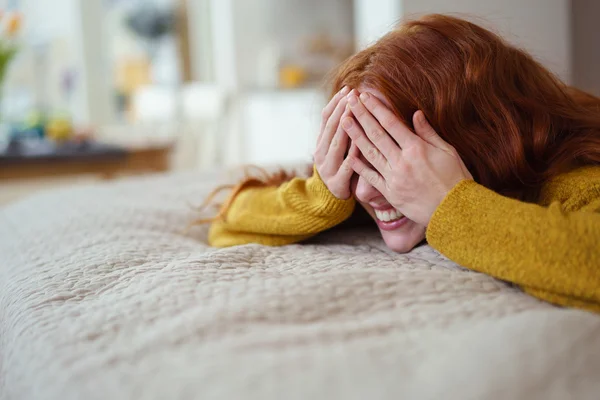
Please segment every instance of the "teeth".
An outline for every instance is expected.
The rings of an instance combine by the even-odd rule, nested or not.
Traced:
[[[403,213],[402,215],[398,210],[394,210],[384,211],[374,210],[377,218],[378,219],[382,221],[387,222],[397,220],[403,217]]]

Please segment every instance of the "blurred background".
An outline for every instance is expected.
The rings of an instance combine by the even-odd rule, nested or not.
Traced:
[[[338,63],[384,34],[400,19],[431,12],[459,13],[497,31],[513,42],[525,48],[568,83],[600,95],[600,27],[596,21],[600,14],[599,0],[121,0],[0,0],[0,205],[40,189],[148,173],[211,169],[243,164],[286,164],[309,161],[318,134],[320,111],[327,101],[326,74]]]

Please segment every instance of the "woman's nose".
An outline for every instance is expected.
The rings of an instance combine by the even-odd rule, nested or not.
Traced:
[[[356,184],[355,193],[356,198],[360,201],[364,202],[368,202],[376,197],[381,195],[379,191],[370,184],[369,184],[367,180],[359,176]]]

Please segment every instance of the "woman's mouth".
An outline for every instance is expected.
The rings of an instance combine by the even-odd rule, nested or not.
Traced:
[[[402,214],[397,210],[393,208],[386,210],[380,210],[374,209],[375,214],[377,219],[382,221],[385,222],[389,222],[397,220],[403,217],[403,214]]]
[[[376,222],[380,229],[387,231],[395,230],[399,228],[409,221],[404,215],[394,208],[392,208],[385,210],[381,210],[373,209],[376,217]]]

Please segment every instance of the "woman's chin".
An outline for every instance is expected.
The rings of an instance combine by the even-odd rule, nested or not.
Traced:
[[[400,222],[396,224],[392,222],[383,223],[376,218],[375,213],[372,208],[365,203],[360,203],[363,205],[363,209],[369,214],[376,224],[382,237],[388,248],[397,253],[408,253],[425,239],[425,227],[422,226],[409,219],[405,218]]]
[[[407,227],[407,226],[400,230],[396,231],[391,231],[379,230],[388,248],[397,253],[408,253],[425,239],[425,228],[418,227],[414,222],[409,221],[416,226]]]
[[[409,239],[400,235],[387,232],[382,232],[382,236],[388,248],[395,252],[400,253],[408,253],[414,248],[416,244],[412,241],[406,240]]]

